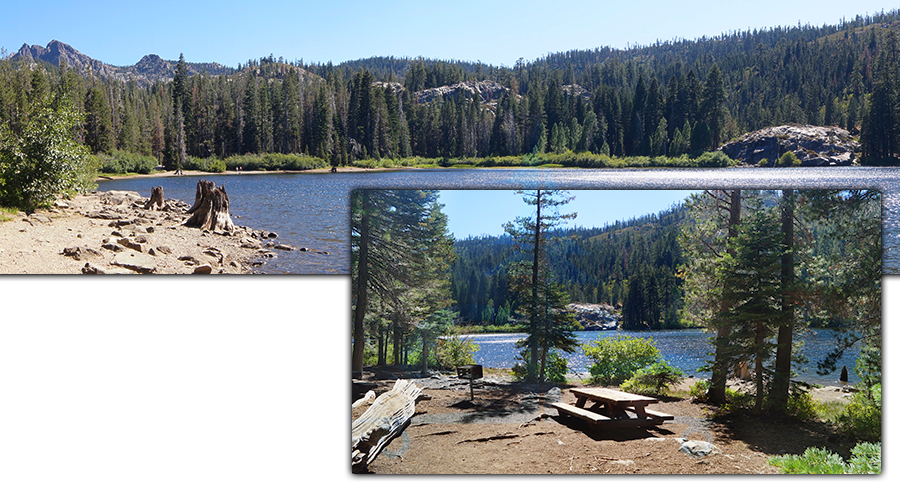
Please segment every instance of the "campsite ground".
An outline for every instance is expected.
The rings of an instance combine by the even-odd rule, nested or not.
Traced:
[[[778,469],[767,464],[768,457],[783,454],[800,454],[809,446],[823,447],[847,457],[852,443],[839,437],[823,422],[747,415],[716,417],[714,407],[693,401],[688,393],[692,379],[686,381],[652,408],[675,416],[674,420],[652,429],[595,430],[580,421],[561,416],[549,404],[555,401],[576,402],[570,388],[584,384],[578,380],[555,389],[517,383],[502,375],[487,375],[471,400],[467,381],[451,376],[413,379],[431,399],[418,401],[412,422],[402,435],[391,442],[368,468],[369,473],[384,474],[589,474],[612,473],[650,474],[758,474],[777,473]],[[697,458],[678,451],[684,440],[698,440],[713,443],[723,453]],[[838,388],[813,389],[813,399],[847,401]],[[376,395],[389,390],[395,381],[369,372],[367,380],[377,384]],[[366,409],[365,405],[352,410],[354,420]]]

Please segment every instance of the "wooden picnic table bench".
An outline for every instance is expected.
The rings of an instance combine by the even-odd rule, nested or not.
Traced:
[[[647,405],[659,402],[655,398],[602,388],[572,388],[572,392],[576,397],[576,405],[558,402],[552,404],[560,413],[584,419],[593,426],[599,428],[646,427],[663,424],[665,420],[674,420],[674,416],[664,413],[648,409]],[[592,406],[586,407],[588,401],[592,401]]]

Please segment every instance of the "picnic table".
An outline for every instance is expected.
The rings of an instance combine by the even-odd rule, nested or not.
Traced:
[[[602,388],[574,388],[570,391],[577,397],[575,406],[566,403],[558,402],[551,404],[562,414],[577,417],[586,421],[596,428],[647,427],[663,424],[665,420],[674,420],[674,416],[646,408],[648,405],[659,402],[655,398]],[[586,406],[589,401],[593,403],[590,407]]]

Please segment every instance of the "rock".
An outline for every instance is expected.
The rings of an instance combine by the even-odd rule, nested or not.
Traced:
[[[81,270],[82,274],[106,274],[105,269],[95,266],[94,266],[89,263],[85,263],[85,264]]]
[[[281,250],[290,251],[294,250],[294,247],[284,244],[278,244],[273,247],[276,249]]]
[[[195,274],[211,274],[213,269],[212,270],[212,266],[208,264],[203,264],[205,265],[196,266],[192,273]]]
[[[172,253],[172,251],[170,247],[163,245],[161,246],[157,246],[156,249],[157,251],[167,255]]]
[[[117,253],[125,250],[125,248],[115,243],[104,243],[104,244],[100,246],[105,249],[107,249]]]
[[[415,96],[419,104],[429,103],[439,98],[443,100],[453,99],[456,103],[461,95],[467,98],[476,98],[483,102],[487,102],[499,100],[509,89],[498,83],[493,81],[468,81],[446,86],[437,87],[416,92]]]
[[[787,125],[767,128],[745,134],[736,141],[727,143],[718,149],[729,157],[751,165],[759,165],[764,158],[771,167],[787,151],[793,152],[804,166],[817,166],[850,165],[856,162],[861,147],[846,130],[836,127],[826,127],[806,125]]]
[[[99,259],[103,257],[102,253],[96,250],[85,247],[76,246],[74,247],[68,247],[64,249],[62,253],[63,255],[72,257],[76,260],[82,261],[86,258],[92,258]]]
[[[616,330],[618,323],[618,317],[613,306],[606,304],[572,303],[567,305],[567,309],[573,313],[581,325],[587,330]]]
[[[704,441],[689,440],[684,442],[678,450],[694,457],[698,458],[716,454],[722,454],[722,452],[719,448],[712,444]]]
[[[102,211],[89,211],[81,214],[89,218],[108,220],[115,220],[122,219],[124,216],[121,214],[104,210]]]
[[[155,260],[150,256],[132,251],[126,251],[116,255],[111,263],[111,264],[123,267],[137,272],[146,274],[155,272],[157,267]]]
[[[122,246],[136,251],[141,253],[145,253],[145,245],[129,238],[121,238],[116,242]]]

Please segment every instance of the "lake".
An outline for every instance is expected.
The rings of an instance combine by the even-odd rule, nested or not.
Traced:
[[[706,353],[714,351],[709,342],[710,334],[700,329],[683,329],[685,330],[639,331],[581,331],[576,333],[579,343],[589,343],[596,340],[615,336],[619,334],[631,337],[649,338],[653,339],[665,360],[685,373],[700,378],[709,378],[709,372],[698,372],[697,369],[705,365],[713,357]],[[859,349],[854,349],[838,362],[838,371],[828,375],[818,375],[815,371],[816,362],[822,359],[833,348],[835,336],[834,330],[824,329],[812,329],[801,338],[794,338],[805,342],[800,353],[808,358],[809,362],[800,368],[794,367],[796,374],[793,379],[824,385],[839,385],[840,366],[847,365],[851,384],[858,381],[854,368]],[[492,368],[510,368],[517,362],[516,357],[519,351],[515,346],[516,341],[525,337],[525,334],[479,334],[462,336],[471,339],[480,348],[474,355],[475,363]],[[560,353],[567,359],[570,371],[584,374],[589,373],[589,368],[592,363],[578,348],[575,353]]]
[[[819,168],[637,169],[411,169],[366,172],[230,175],[158,177],[100,181],[99,190],[133,190],[148,198],[152,187],[163,185],[165,197],[193,203],[197,182],[201,177],[227,189],[235,224],[277,232],[279,242],[327,253],[303,252],[281,252],[259,270],[264,273],[315,274],[347,274],[349,270],[349,192],[355,188],[466,189],[522,189],[545,188],[578,190],[597,189],[699,189],[743,188],[747,189],[874,188],[884,192],[884,271],[893,274],[900,271],[900,169],[871,167]]]

